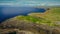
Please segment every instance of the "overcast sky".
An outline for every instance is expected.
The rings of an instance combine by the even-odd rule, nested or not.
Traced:
[[[60,0],[0,0],[0,5],[4,5],[17,6],[60,6]]]

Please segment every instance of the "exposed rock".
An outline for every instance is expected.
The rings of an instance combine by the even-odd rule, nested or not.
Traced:
[[[2,33],[2,34],[9,33],[9,32],[14,32],[15,31],[17,33],[21,32],[22,29],[24,33],[24,31],[29,31],[30,33],[29,34],[32,32],[32,34],[50,34],[51,31],[53,34],[57,34],[57,33],[60,34],[60,28],[57,28],[55,27],[55,28],[52,27],[52,28],[49,26],[48,25],[37,24],[30,21],[29,22],[24,20],[18,20],[18,19],[12,18],[5,21],[3,23],[0,24],[0,34]],[[30,31],[32,31],[30,32]],[[27,32],[26,32],[27,33]]]

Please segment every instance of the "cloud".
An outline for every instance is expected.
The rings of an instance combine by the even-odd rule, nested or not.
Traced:
[[[21,0],[17,0],[15,1],[11,2],[13,1],[9,2],[4,2],[0,3],[0,5],[5,5],[16,6],[51,6],[60,5],[60,2],[55,2],[57,1],[52,2],[52,0],[50,1],[51,0],[47,1],[41,1],[43,0],[39,1],[40,0],[36,1],[32,1],[28,0],[29,1],[23,0],[25,1]]]

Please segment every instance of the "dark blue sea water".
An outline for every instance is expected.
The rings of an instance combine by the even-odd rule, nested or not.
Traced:
[[[39,12],[43,12],[47,11],[43,8],[39,8],[29,7],[10,7],[4,6],[0,6],[0,22],[1,22],[5,20],[13,17],[19,15],[25,15],[25,16],[30,13],[35,12],[35,13]]]

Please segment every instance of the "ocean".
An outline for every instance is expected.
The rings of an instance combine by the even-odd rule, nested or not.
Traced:
[[[41,12],[39,13],[43,12],[42,13],[46,11],[44,8],[31,7],[17,7],[5,6],[0,6],[0,22],[4,21],[5,20],[13,17],[18,15],[22,15],[27,16],[28,14],[34,12],[32,13],[36,13],[39,12],[37,13]]]

